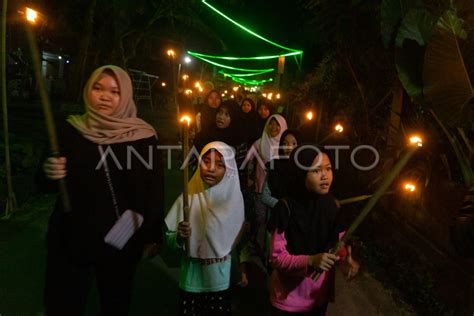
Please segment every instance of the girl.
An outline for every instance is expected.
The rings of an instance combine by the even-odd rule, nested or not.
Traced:
[[[255,104],[253,100],[249,98],[242,99],[241,106],[242,126],[246,127],[245,128],[246,141],[249,148],[254,142],[254,141],[258,139],[261,133],[259,133],[258,128],[258,119],[259,117],[257,113],[255,108]]]
[[[325,315],[328,302],[334,301],[334,290],[335,276],[333,266],[339,261],[344,261],[343,266],[349,279],[358,272],[359,264],[352,259],[350,246],[342,249],[337,255],[329,253],[330,247],[334,245],[340,236],[336,227],[336,219],[338,211],[334,197],[329,193],[333,178],[331,163],[327,154],[323,152],[315,146],[304,145],[296,148],[291,155],[290,160],[292,171],[296,175],[289,191],[289,198],[281,200],[275,207],[268,227],[272,235],[270,261],[274,270],[271,275],[270,298],[273,309],[273,315]],[[310,277],[317,271],[324,271],[316,282]]]
[[[266,163],[277,157],[279,144],[282,133],[287,129],[286,120],[280,115],[276,114],[269,117],[261,138],[253,144],[248,153],[244,163],[248,161],[252,161],[248,169],[252,180],[250,180],[250,184],[253,184],[254,202],[253,208],[249,215],[249,219],[251,227],[249,245],[246,246],[240,259],[242,263],[253,261],[264,270],[264,245],[266,214],[266,207],[261,201],[261,195],[266,174]]]
[[[271,209],[276,205],[279,199],[287,196],[288,182],[290,178],[289,167],[289,157],[293,149],[302,142],[302,135],[298,130],[292,129],[287,129],[282,135],[280,139],[279,156],[278,158],[273,160],[267,164],[267,176],[264,183],[261,196],[261,202]]]
[[[259,101],[257,106],[258,120],[257,130],[257,134],[261,134],[264,130],[267,121],[273,111],[273,106],[270,100],[269,100],[265,98]]]
[[[232,100],[226,100],[218,107],[215,115],[214,120],[207,130],[198,134],[195,140],[196,150],[201,151],[204,146],[205,145],[213,141],[220,141],[235,148],[239,147],[245,142],[244,138],[239,130],[239,110],[238,103]]]
[[[215,121],[215,116],[217,112],[217,108],[219,107],[222,102],[221,94],[216,90],[211,90],[206,96],[202,105],[199,113],[197,113],[196,118],[197,133],[207,133],[208,129],[211,128]]]
[[[50,219],[47,235],[47,258],[44,294],[46,314],[51,315],[83,315],[94,274],[97,282],[101,304],[101,315],[127,315],[130,305],[134,273],[145,245],[159,242],[161,238],[161,212],[163,200],[163,174],[160,157],[157,152],[152,152],[151,169],[144,165],[137,157],[129,157],[128,153],[130,148],[142,157],[148,157],[149,149],[158,146],[154,128],[135,116],[137,111],[133,100],[131,80],[126,72],[117,66],[108,65],[98,69],[91,75],[84,89],[85,115],[69,116],[65,129],[59,133],[62,152],[59,158],[49,157],[42,168],[50,180],[66,179],[72,210],[66,214],[59,197]],[[143,223],[122,248],[105,241],[111,229],[125,213],[134,215],[134,219],[143,218]]]
[[[180,292],[179,315],[231,315],[231,299],[229,290],[231,266],[230,252],[237,242],[244,220],[244,207],[242,194],[239,185],[238,172],[232,148],[221,142],[212,142],[204,147],[200,155],[200,163],[195,173],[189,183],[189,199],[190,215],[189,222],[183,221],[183,200],[181,195],[176,201],[170,210],[165,220],[168,230],[166,236],[169,247],[184,251],[184,240],[189,237],[189,249],[185,249],[189,255],[182,255],[179,283]]]

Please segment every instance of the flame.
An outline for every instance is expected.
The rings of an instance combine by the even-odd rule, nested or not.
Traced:
[[[410,192],[414,192],[416,190],[416,186],[412,183],[409,183],[409,182],[405,184],[404,187],[405,190]]]
[[[167,51],[167,55],[170,57],[174,57],[175,55],[175,54],[174,50],[170,49],[168,50]]]
[[[412,135],[414,136],[411,136],[409,140],[410,140],[410,144],[415,145],[419,146],[417,147],[422,147],[422,139],[421,137],[417,135]]]
[[[189,126],[191,121],[191,117],[187,115],[183,115],[180,120],[181,124],[182,123],[186,121],[188,126]]]
[[[335,127],[335,131],[341,133],[342,133],[344,129],[342,125],[341,124],[337,124]]]
[[[185,89],[185,94],[188,95],[193,93],[192,90],[188,89],[186,91]]]
[[[310,111],[306,113],[306,117],[308,120],[312,120],[314,116],[313,112]]]
[[[38,12],[30,8],[26,8],[26,14],[25,14],[27,21],[28,21],[32,23],[36,23],[36,19],[38,18]]]

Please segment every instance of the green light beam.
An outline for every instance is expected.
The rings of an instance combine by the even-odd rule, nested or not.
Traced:
[[[293,49],[283,46],[271,41],[256,33],[244,26],[233,20],[229,17],[215,8],[204,0],[202,0],[202,2],[214,11],[220,15],[240,28],[244,30],[250,34],[272,45],[288,51],[295,52],[302,52],[301,50],[297,50]]]
[[[217,63],[207,59],[199,56],[195,56],[195,57],[213,65],[223,68],[240,71],[245,72],[263,72],[261,71],[269,72],[274,71],[274,68],[260,69],[255,69],[241,68],[233,67]]]
[[[215,59],[232,60],[263,60],[279,58],[281,56],[293,56],[300,55],[303,53],[302,51],[292,52],[284,54],[276,55],[261,56],[247,57],[240,57],[224,56],[210,55],[189,51],[187,53],[192,56],[197,57],[202,57]]]
[[[272,71],[262,71],[253,73],[245,74],[227,73],[225,71],[221,70],[220,69],[219,73],[225,76],[246,77],[248,77],[255,76],[267,73]]]

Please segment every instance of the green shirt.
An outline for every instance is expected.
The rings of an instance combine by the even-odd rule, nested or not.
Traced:
[[[231,258],[230,253],[227,257],[227,260],[207,265],[202,264],[200,261],[189,257],[184,254],[184,249],[183,245],[178,243],[176,231],[167,231],[166,236],[167,243],[170,248],[176,250],[182,251],[180,270],[179,288],[185,291],[197,293],[206,292],[216,292],[228,289],[230,285],[231,263]]]

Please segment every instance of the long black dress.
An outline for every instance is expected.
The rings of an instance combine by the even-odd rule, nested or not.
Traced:
[[[60,134],[61,155],[66,157],[67,183],[72,209],[70,213],[64,213],[62,202],[59,196],[50,219],[46,240],[48,253],[45,283],[45,303],[47,315],[83,315],[94,272],[95,273],[101,301],[102,315],[128,315],[134,273],[145,243],[160,242],[162,237],[163,207],[164,194],[163,173],[161,155],[157,150],[157,140],[153,137],[130,142],[112,144],[107,159],[110,175],[120,212],[130,209],[141,214],[144,218],[143,225],[128,242],[122,250],[118,250],[104,243],[103,239],[117,219],[111,193],[103,167],[97,169],[100,159],[98,145],[86,139],[72,126],[67,123]],[[149,150],[153,152],[149,162]],[[103,150],[107,150],[108,145],[103,145]],[[137,156],[142,157],[147,166]]]

